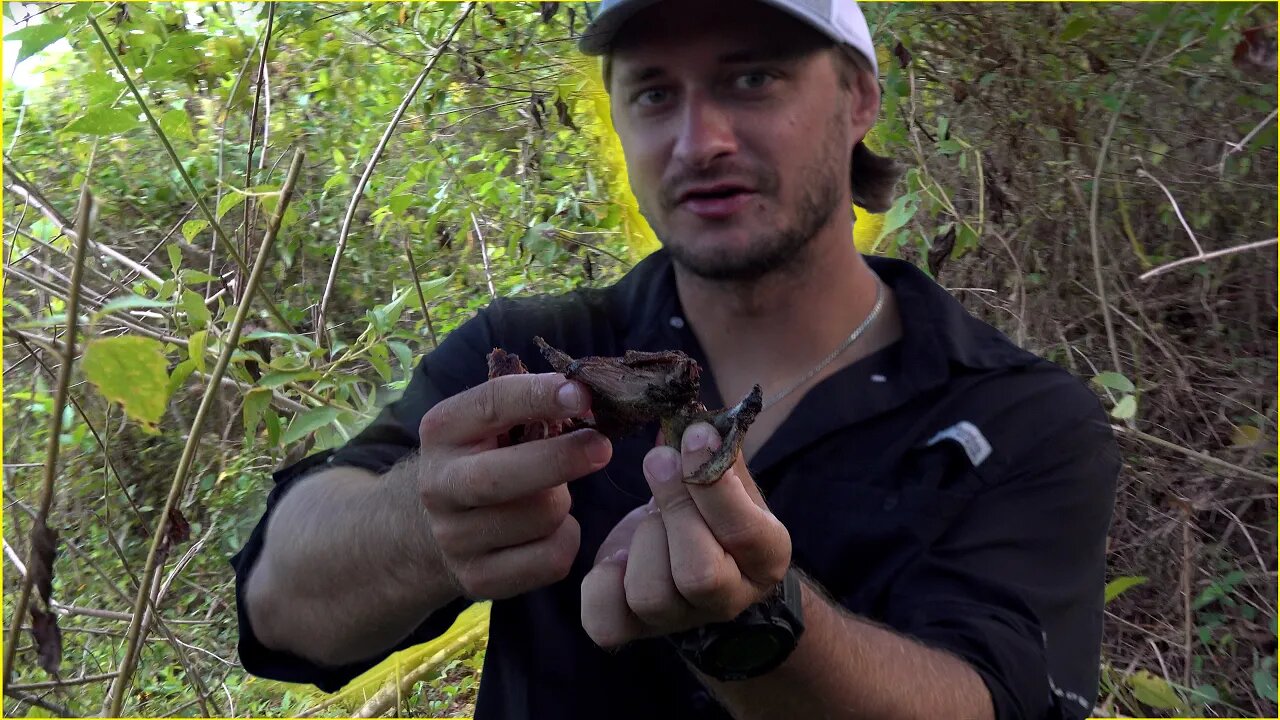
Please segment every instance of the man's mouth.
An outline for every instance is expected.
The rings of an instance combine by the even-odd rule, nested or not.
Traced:
[[[738,184],[723,183],[692,188],[680,194],[678,205],[700,217],[708,219],[721,219],[726,218],[745,207],[750,200],[756,193],[752,188]]]

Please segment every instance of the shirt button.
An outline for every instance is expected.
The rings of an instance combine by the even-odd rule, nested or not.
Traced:
[[[679,329],[683,328],[685,326],[685,322],[683,318],[678,316],[672,316],[669,320],[669,324],[674,328]]]
[[[884,511],[892,511],[898,504],[899,500],[897,495],[894,494],[887,497],[883,504]]]
[[[699,711],[706,710],[711,704],[711,698],[708,692],[704,690],[699,690],[691,695],[691,703],[694,710]]]

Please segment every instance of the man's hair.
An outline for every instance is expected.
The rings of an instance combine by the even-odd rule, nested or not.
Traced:
[[[852,199],[855,204],[872,213],[884,213],[892,207],[895,186],[906,169],[890,157],[881,156],[870,150],[864,140],[856,143],[852,153],[851,172]],[[853,91],[859,73],[873,73],[870,64],[861,54],[846,46],[840,45],[835,48],[835,60],[839,81],[844,89]]]
[[[875,154],[861,140],[853,147],[851,165],[852,202],[870,212],[883,213],[892,207],[895,186],[905,170],[899,163],[891,158]],[[853,92],[859,73],[872,73],[871,66],[861,54],[851,48],[833,43],[827,47],[833,52],[839,80],[842,88]],[[601,57],[603,82],[606,92],[611,92],[612,68],[612,53],[607,52]]]

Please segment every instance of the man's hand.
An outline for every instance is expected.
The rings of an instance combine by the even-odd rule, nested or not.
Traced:
[[[581,416],[589,410],[590,395],[585,389],[555,373],[513,375],[496,378],[435,405],[423,418],[420,425],[421,460],[416,482],[437,550],[459,591],[467,596],[491,599],[505,598],[545,586],[567,577],[580,545],[580,526],[570,515],[570,495],[566,483],[605,467],[613,449],[608,439],[594,430],[581,430],[566,435],[499,448],[496,437],[513,426],[539,420],[561,420]]]
[[[708,423],[698,423],[685,430],[681,451],[661,445],[645,456],[644,473],[654,496],[652,502],[626,515],[603,542],[592,569],[582,583],[582,621],[585,631],[602,648],[616,647],[638,638],[668,634],[715,622],[730,620],[767,595],[782,580],[791,560],[791,540],[783,524],[770,513],[741,456],[717,483],[694,487],[683,482],[681,476],[695,472],[720,445],[720,437]]]

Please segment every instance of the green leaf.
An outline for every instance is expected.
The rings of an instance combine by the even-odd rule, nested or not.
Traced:
[[[230,192],[222,197],[218,203],[215,215],[217,219],[221,219],[226,212],[244,202],[247,196],[239,192]]]
[[[1128,681],[1137,699],[1150,707],[1163,710],[1172,710],[1181,708],[1184,704],[1182,699],[1168,682],[1146,670],[1140,670],[1129,676]]]
[[[243,421],[246,440],[246,444],[250,444],[248,439],[255,435],[258,425],[262,418],[263,414],[270,402],[272,395],[270,389],[256,388],[246,394],[243,404]]]
[[[163,301],[135,295],[128,295],[115,298],[109,301],[95,314],[95,318],[102,315],[112,312],[136,309],[147,309],[170,308],[175,304],[171,301]]]
[[[88,110],[85,114],[69,123],[64,129],[69,132],[79,133],[98,136],[108,136],[126,132],[135,128],[140,124],[136,111],[99,107]]]
[[[205,373],[205,350],[207,339],[207,330],[202,330],[191,334],[187,341],[189,342],[188,351],[189,358],[195,365],[195,369],[202,373]]]
[[[400,364],[406,378],[410,376],[414,369],[412,361],[412,353],[409,347],[405,343],[396,341],[389,341],[387,344],[392,350]]]
[[[170,140],[176,139],[194,140],[188,115],[185,110],[179,108],[170,110],[160,117],[159,124],[161,129]]]
[[[274,331],[255,331],[242,335],[242,341],[249,341],[261,339],[275,339],[295,344],[300,344],[309,349],[313,350],[317,347],[314,340],[304,335],[293,335],[286,333]]]
[[[453,278],[453,274],[420,283],[419,287],[421,288],[424,301],[429,303],[436,299],[443,294],[449,283]]]
[[[1276,661],[1275,656],[1269,656],[1264,661],[1261,667],[1253,672],[1252,677],[1255,690],[1260,697],[1273,703],[1277,702],[1277,684]]]
[[[176,275],[182,263],[181,251],[176,244],[171,244],[166,247],[166,250],[172,272]]]
[[[262,376],[256,383],[257,387],[270,388],[275,388],[290,382],[318,379],[321,376],[319,372],[311,370],[293,370],[289,371],[274,371]]]
[[[368,356],[371,364],[385,382],[391,382],[392,376],[386,345],[374,345],[369,348],[369,352]]]
[[[151,428],[161,420],[169,395],[169,376],[161,342],[150,338],[134,336],[117,337],[93,340],[86,346],[81,365],[88,379],[107,400],[122,404],[129,417]]]
[[[335,420],[340,411],[336,408],[326,406],[309,410],[296,416],[280,440],[283,445],[289,445],[305,437],[309,434]]]
[[[1091,19],[1084,17],[1077,17],[1069,22],[1059,36],[1059,41],[1066,42],[1072,40],[1085,34],[1090,29]]]
[[[194,361],[187,359],[177,364],[168,379],[166,386],[166,390],[168,395],[172,396],[192,374],[195,370],[195,365]]]
[[[1148,578],[1144,576],[1123,576],[1114,579],[1107,583],[1104,592],[1104,603],[1110,603],[1113,599],[1131,588],[1141,585],[1147,582]]]
[[[199,219],[197,220],[191,220],[184,223],[182,229],[182,233],[184,237],[188,242],[192,241],[194,237],[211,225],[207,220]]]
[[[1111,416],[1117,419],[1124,420],[1132,418],[1136,413],[1137,402],[1135,395],[1125,395],[1119,400],[1111,411]]]
[[[273,411],[269,409],[264,414],[265,423],[268,433],[268,437],[269,443],[273,446],[278,446],[280,443],[281,430],[280,417]]]
[[[1109,371],[1100,373],[1092,378],[1092,382],[1104,387],[1122,392],[1131,393],[1135,391],[1135,386],[1128,378],[1121,374],[1116,372]]]
[[[964,146],[957,140],[953,138],[939,141],[936,145],[939,152],[945,155],[955,154],[964,151]]]
[[[185,285],[193,285],[218,281],[220,278],[202,271],[191,269],[184,269],[180,271],[179,276]]]
[[[1233,590],[1235,586],[1244,579],[1245,575],[1241,570],[1235,570],[1218,580],[1212,583],[1202,591],[1192,603],[1192,610],[1198,610],[1224,597]]]
[[[67,35],[68,27],[60,22],[48,22],[37,25],[30,25],[3,36],[5,41],[21,41],[21,47],[18,54],[17,63],[20,63]]]
[[[886,237],[907,224],[917,211],[917,195],[913,193],[907,193],[896,199],[893,205],[887,213],[875,245],[877,245]]]
[[[388,202],[390,209],[397,217],[403,217],[406,210],[414,205],[417,200],[416,196],[408,194],[402,194],[391,197]]]
[[[204,328],[211,321],[211,316],[202,296],[190,290],[184,290],[181,303],[187,315],[188,321],[193,328]]]
[[[322,189],[326,191],[346,184],[349,178],[348,174],[344,172],[338,172],[329,178],[324,184]]]
[[[1190,691],[1191,699],[1194,702],[1204,704],[1221,703],[1221,696],[1214,686],[1208,684],[1204,684],[1195,688]]]

